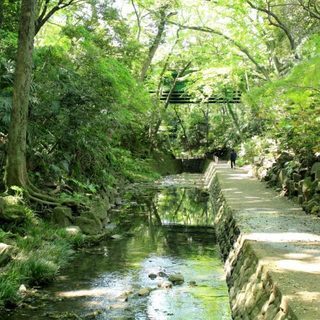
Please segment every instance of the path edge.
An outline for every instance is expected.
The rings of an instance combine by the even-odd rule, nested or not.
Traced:
[[[245,236],[241,231],[234,217],[234,212],[227,203],[220,186],[218,174],[216,170],[213,162],[211,162],[206,171],[204,177],[204,185],[210,195],[210,204],[215,217],[214,227],[221,254],[225,264],[226,277],[229,293],[230,303],[233,320],[244,319],[284,320],[282,319],[299,320],[290,307],[286,298],[282,295],[281,290],[273,279],[270,273],[266,267],[262,262],[254,247],[254,242],[245,238]]]

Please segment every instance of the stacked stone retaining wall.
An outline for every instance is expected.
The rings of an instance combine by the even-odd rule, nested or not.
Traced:
[[[210,194],[210,200],[215,216],[215,225],[216,235],[225,264],[226,274],[233,319],[257,320],[262,319],[269,320],[292,319],[297,319],[277,285],[273,280],[261,261],[263,260],[255,249],[253,241],[246,239],[240,230],[234,217],[233,213],[225,199],[220,187],[218,178],[213,165],[210,165],[205,174],[205,182]]]

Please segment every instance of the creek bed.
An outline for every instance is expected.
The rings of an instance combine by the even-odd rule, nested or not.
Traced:
[[[131,319],[143,320],[152,319],[158,320],[173,319],[203,319],[218,320],[231,319],[228,294],[224,276],[223,267],[212,226],[213,218],[208,209],[207,194],[196,188],[172,187],[150,188],[143,192],[139,191],[129,197],[124,204],[113,212],[113,219],[119,226],[115,232],[119,235],[97,247],[77,252],[68,267],[62,271],[55,283],[40,292],[42,299],[35,300],[27,307],[8,314],[4,319],[20,320],[25,319]],[[165,276],[174,273],[182,273],[185,282],[168,289],[157,287],[160,283],[167,280]],[[137,294],[140,288],[152,288],[150,294],[142,297]],[[157,275],[155,279],[149,278],[150,273]]]

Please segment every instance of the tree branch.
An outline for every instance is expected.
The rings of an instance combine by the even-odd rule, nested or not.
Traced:
[[[264,67],[260,65],[250,53],[248,49],[243,46],[238,42],[230,37],[217,30],[207,27],[188,26],[177,23],[172,21],[168,21],[168,23],[179,26],[180,28],[185,29],[195,30],[196,31],[209,33],[218,35],[222,37],[235,46],[243,53],[244,53],[251,62],[255,65],[257,69],[265,78],[265,80],[269,80],[269,76],[268,73]]]
[[[310,17],[315,18],[320,20],[320,7],[317,5],[316,0],[308,0],[306,5],[304,0],[298,0],[298,1],[300,5],[305,11],[309,13]]]
[[[259,7],[253,4],[250,0],[246,0],[246,1],[250,6],[252,8],[259,11],[266,13],[268,18],[269,23],[274,26],[279,28],[284,32],[288,39],[290,44],[290,48],[293,53],[294,53],[296,58],[300,58],[297,56],[296,49],[296,44],[295,40],[290,32],[289,28],[287,27],[275,13],[270,10],[270,5],[268,1],[268,8],[265,8]],[[273,17],[274,21],[272,19]]]
[[[35,35],[38,33],[43,26],[56,12],[69,6],[77,4],[82,2],[82,0],[69,0],[65,2],[64,0],[59,0],[57,4],[54,6],[48,11],[50,2],[52,0],[45,0],[45,2],[40,14],[37,19],[35,25]]]
[[[140,40],[141,30],[141,21],[138,11],[134,2],[134,0],[131,0],[131,3],[133,7],[137,20],[138,27],[137,40],[138,41]]]

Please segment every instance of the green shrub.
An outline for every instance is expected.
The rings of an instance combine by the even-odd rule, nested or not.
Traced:
[[[17,271],[21,274],[21,278],[31,285],[35,285],[44,284],[49,282],[53,280],[58,273],[59,269],[58,265],[44,257],[40,257],[39,255],[32,255],[25,261],[19,261],[17,266]],[[48,257],[50,257],[49,254],[48,252]]]

